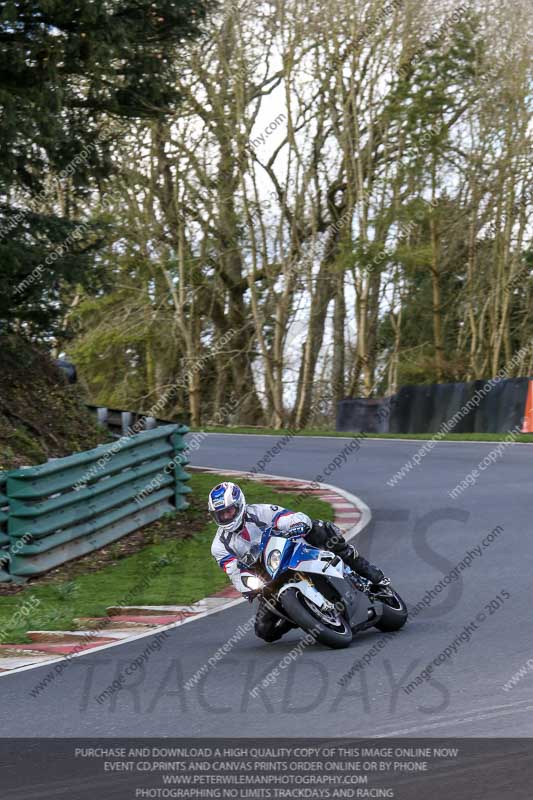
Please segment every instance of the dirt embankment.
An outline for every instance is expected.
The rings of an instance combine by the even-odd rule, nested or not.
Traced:
[[[59,457],[94,447],[99,443],[107,440],[107,433],[98,426],[84,406],[85,398],[79,386],[68,384],[62,370],[56,368],[45,350],[15,336],[1,336],[0,341],[0,470],[14,469],[20,466],[43,463],[52,457]]]

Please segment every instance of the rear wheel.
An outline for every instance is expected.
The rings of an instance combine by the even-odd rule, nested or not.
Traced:
[[[374,626],[382,632],[390,632],[398,630],[404,626],[408,617],[408,613],[407,606],[399,595],[393,590],[386,594],[378,595],[377,600],[382,603],[383,611],[381,618]]]
[[[332,648],[338,649],[348,647],[352,640],[352,632],[348,623],[338,610],[324,611],[316,605],[297,589],[290,588],[281,594],[280,601],[285,613],[300,627],[320,642]]]

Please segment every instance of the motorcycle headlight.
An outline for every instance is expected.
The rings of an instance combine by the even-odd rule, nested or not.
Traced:
[[[276,549],[271,552],[268,557],[267,561],[267,565],[270,570],[274,572],[278,569],[281,561],[281,551]]]

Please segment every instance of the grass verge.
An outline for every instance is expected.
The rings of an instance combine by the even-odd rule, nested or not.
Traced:
[[[226,478],[222,475],[195,473],[191,479],[194,503],[186,512],[169,516],[143,529],[146,545],[133,554],[124,554],[112,563],[88,573],[77,574],[67,580],[63,577],[32,581],[16,593],[0,597],[0,641],[4,643],[28,642],[26,630],[72,630],[84,626],[75,623],[74,618],[105,616],[107,606],[130,604],[157,605],[188,604],[228,586],[228,579],[211,556],[210,549],[216,526],[209,520],[205,509],[207,493],[217,483]],[[250,502],[273,503],[290,508],[292,505],[316,518],[333,520],[333,508],[327,503],[309,495],[302,503],[295,493],[275,492],[270,488],[254,481],[238,481]],[[31,597],[34,605],[38,602],[36,609],[23,623],[13,624],[14,615]],[[176,538],[171,535],[178,519],[189,521],[194,532],[186,537]]]
[[[342,432],[319,429],[313,429],[297,431],[287,429],[259,428],[240,426],[231,427],[217,426],[206,426],[199,428],[190,427],[191,432],[223,433],[228,434],[232,433],[245,434],[287,436],[323,436],[347,438],[358,437],[364,438],[433,440],[438,434],[429,433],[405,434]],[[466,433],[464,434],[448,434],[437,437],[443,441],[469,441],[492,442],[507,441],[509,433]],[[533,443],[533,434],[520,434],[515,441],[520,442]]]

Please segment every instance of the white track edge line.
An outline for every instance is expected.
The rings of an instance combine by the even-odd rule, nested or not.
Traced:
[[[190,431],[188,435],[193,435],[196,433],[202,433],[208,436],[261,436],[267,438],[279,438],[288,434],[245,433]],[[402,439],[382,437],[378,438],[370,435],[361,438],[366,442],[370,441],[375,442],[408,442],[421,443],[429,441],[434,441],[435,437],[430,436],[426,439],[420,439],[402,438]],[[353,432],[353,436],[304,435],[292,437],[298,439],[313,439],[340,440],[352,440],[361,436],[361,432]],[[438,444],[470,444],[493,445],[506,441],[504,440],[490,440],[486,441],[474,440],[446,440],[442,439],[437,441]],[[516,441],[512,443],[524,446],[533,446],[533,442],[524,442]]]

